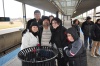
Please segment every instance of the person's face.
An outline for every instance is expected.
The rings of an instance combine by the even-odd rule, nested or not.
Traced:
[[[88,22],[92,21],[90,20],[92,19],[88,19]]]
[[[79,22],[77,19],[75,23],[77,26]]]
[[[56,22],[58,21],[53,20],[52,23],[53,28],[55,29],[60,25]]]
[[[43,22],[44,27],[45,26],[49,26],[49,22],[46,18]]]
[[[74,39],[71,34],[67,33],[67,39],[72,42],[74,41]]]
[[[40,13],[35,13],[34,16],[36,19],[40,19],[41,15]]]
[[[33,33],[38,32],[38,27],[36,26],[32,26],[32,32],[35,32]]]
[[[98,24],[100,24],[100,20],[99,19]]]

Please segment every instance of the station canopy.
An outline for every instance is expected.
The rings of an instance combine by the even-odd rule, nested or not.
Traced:
[[[59,11],[64,15],[72,15],[70,16],[75,17],[85,12],[94,8],[98,6],[100,6],[100,0],[16,0],[18,1],[32,6],[42,9],[46,11],[48,11],[52,13],[55,13],[55,15],[57,11]]]

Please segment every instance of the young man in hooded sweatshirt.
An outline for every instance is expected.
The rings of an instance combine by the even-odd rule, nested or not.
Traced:
[[[76,28],[69,28],[67,31],[66,35],[68,35],[66,37],[69,42],[68,41],[68,46],[66,43],[66,47],[65,45],[64,50],[66,54],[68,57],[69,66],[87,66],[87,62],[86,51],[85,47],[83,46],[83,42],[82,41],[79,37],[76,30],[74,29]]]

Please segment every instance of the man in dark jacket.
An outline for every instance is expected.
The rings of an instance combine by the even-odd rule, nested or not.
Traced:
[[[97,20],[93,27],[92,32],[93,46],[92,44],[91,56],[94,57],[100,56],[99,52],[100,42],[100,19],[97,19]]]
[[[30,29],[29,28],[31,24],[31,22],[35,22],[33,21],[38,22],[39,26],[43,25],[42,24],[42,19],[40,18],[41,16],[41,14],[39,10],[35,10],[34,13],[34,17],[36,18],[32,19],[31,19],[27,22],[26,29]]]
[[[65,55],[63,51],[63,48],[66,43],[66,38],[64,32],[65,34],[66,28],[62,26],[62,22],[59,18],[55,18],[53,19],[52,19],[51,23],[53,28],[52,32],[51,43],[56,45],[57,48],[59,52],[57,59],[58,61],[58,66],[66,66],[67,65],[65,59],[64,60]]]
[[[67,56],[68,56],[69,62],[69,66],[87,66],[87,61],[86,54],[86,50],[84,46],[83,47],[83,42],[82,41],[79,37],[76,30],[74,29],[76,28],[71,27],[73,28],[69,28],[67,31],[67,40],[69,41],[67,45],[66,43],[67,46],[64,47],[64,50]]]
[[[51,46],[51,44],[49,44],[49,43],[51,39],[51,33],[52,29],[50,24],[50,20],[49,17],[45,16],[43,16],[42,21],[43,19],[43,24],[44,25],[40,26],[40,32],[39,30],[40,36],[40,40],[41,44],[40,42],[41,46]]]
[[[91,47],[92,42],[91,35],[92,26],[95,24],[91,21],[91,17],[87,17],[85,22],[83,22],[81,29],[82,29],[84,36],[84,44],[87,49],[88,45],[88,37],[89,39],[89,44],[90,44],[89,48],[91,51],[92,45]]]

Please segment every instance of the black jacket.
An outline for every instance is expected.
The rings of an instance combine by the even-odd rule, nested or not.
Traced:
[[[65,27],[61,26],[57,27],[57,29],[53,29],[52,32],[51,41],[50,41],[53,45],[55,43],[58,49],[59,48],[63,48],[66,43],[66,37],[65,33],[67,29]]]
[[[86,50],[84,46],[83,47],[83,42],[82,41],[79,37],[76,30],[74,29],[76,28],[69,28],[67,31],[67,33],[70,33],[74,39],[74,42],[70,42],[68,43],[69,45],[65,47],[64,46],[64,50],[66,54],[69,58],[68,57],[69,61],[69,66],[87,66],[87,61],[86,54]]]
[[[91,33],[92,27],[94,24],[91,20],[91,22],[84,21],[86,22],[83,22],[81,29],[82,29],[84,35],[87,36],[91,36]]]
[[[33,19],[31,19],[27,22],[26,29],[30,29],[29,28],[32,22],[37,22],[35,18]],[[42,24],[42,20],[41,18],[38,22],[39,26],[43,25]]]
[[[93,26],[92,31],[92,39],[95,41],[100,41],[100,24],[97,24],[97,23]]]
[[[77,31],[77,32],[80,37],[80,29],[79,25],[77,25],[73,24],[72,27],[74,27]]]

